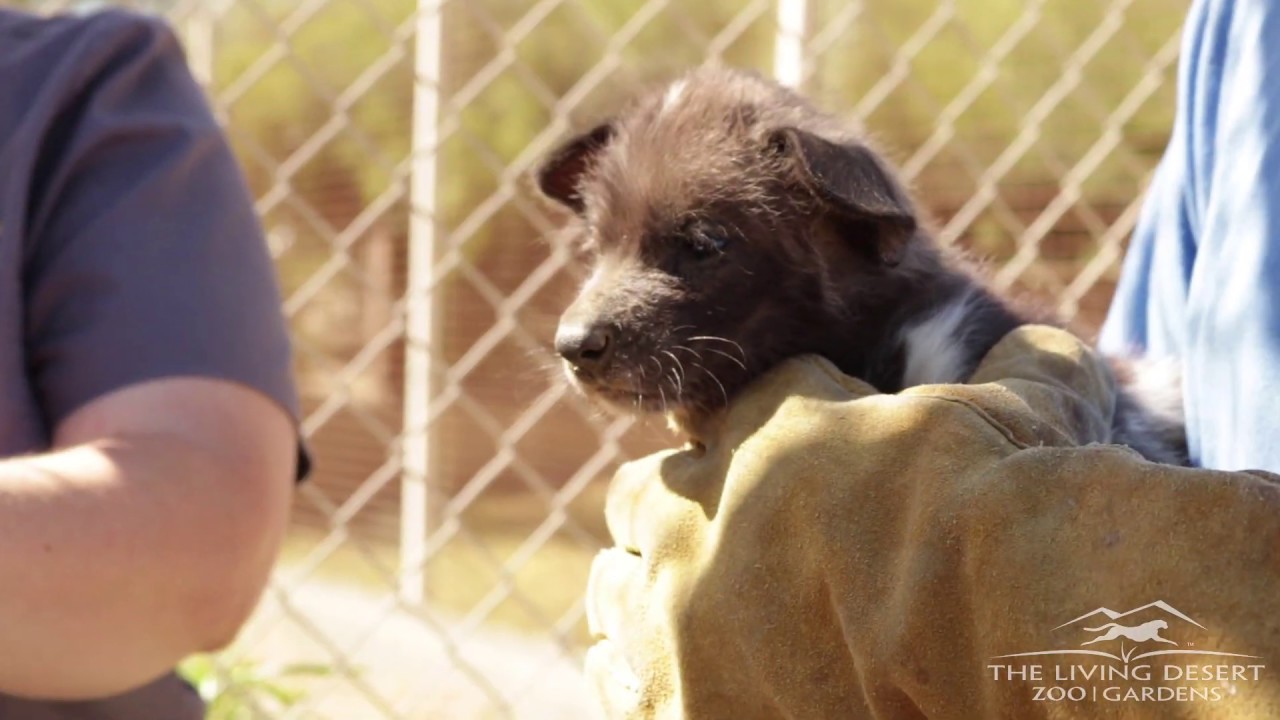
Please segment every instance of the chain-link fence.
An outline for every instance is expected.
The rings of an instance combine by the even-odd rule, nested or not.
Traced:
[[[316,474],[300,491],[284,558],[261,608],[238,642],[202,672],[206,691],[226,687],[214,718],[579,718],[592,714],[577,674],[586,638],[580,596],[591,556],[602,544],[602,482],[621,459],[653,448],[665,439],[660,430],[598,416],[552,378],[549,344],[558,312],[571,296],[579,273],[551,237],[558,221],[531,194],[526,171],[551,145],[643,86],[711,58],[776,75],[863,126],[892,151],[944,238],[989,259],[998,286],[1047,298],[1086,333],[1096,327],[1108,303],[1141,194],[1170,128],[1182,0],[359,0],[154,0],[130,5],[169,16],[226,127],[254,189],[285,291]],[[32,0],[21,4],[42,12],[108,4]]]

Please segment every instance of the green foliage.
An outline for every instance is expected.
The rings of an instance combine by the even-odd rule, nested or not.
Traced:
[[[180,665],[179,672],[195,688],[207,705],[207,720],[251,720],[262,717],[273,717],[304,699],[305,693],[300,687],[300,680],[329,676],[333,671],[327,666],[311,664],[295,664],[276,669],[268,669],[260,664],[248,661],[241,661],[228,664],[208,655],[198,655],[189,658]]]

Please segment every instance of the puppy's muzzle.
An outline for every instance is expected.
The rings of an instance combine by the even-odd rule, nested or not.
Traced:
[[[587,326],[572,324],[566,325],[562,324],[558,329],[555,338],[555,348],[558,354],[571,365],[575,373],[580,376],[592,377],[597,376],[606,370],[611,360],[616,346],[615,331],[607,325],[595,324]]]

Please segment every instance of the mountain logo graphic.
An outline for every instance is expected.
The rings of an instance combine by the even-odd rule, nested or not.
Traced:
[[[1122,612],[1100,607],[1054,627],[1053,632],[1071,628],[1078,632],[1089,633],[1089,637],[1079,644],[1079,648],[1018,653],[997,656],[993,659],[1059,655],[1088,655],[1108,658],[1127,664],[1132,661],[1155,656],[1172,655],[1195,655],[1258,659],[1258,656],[1209,650],[1192,649],[1180,646],[1178,642],[1161,634],[1171,628],[1171,622],[1177,627],[1193,626],[1205,631],[1205,627],[1163,600],[1159,600]],[[1085,646],[1118,641],[1121,645],[1116,653]],[[1141,623],[1131,624],[1119,621],[1132,616]],[[1137,653],[1147,643],[1152,649]],[[1133,643],[1133,647],[1126,647],[1125,640]]]

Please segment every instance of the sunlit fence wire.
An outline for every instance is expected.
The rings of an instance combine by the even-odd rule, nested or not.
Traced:
[[[560,220],[530,193],[528,170],[556,141],[604,114],[632,91],[711,59],[772,74],[860,124],[890,150],[933,218],[939,236],[988,260],[998,286],[1046,298],[1085,333],[1096,327],[1110,298],[1138,202],[1170,129],[1182,2],[1178,0],[384,0],[205,0],[103,3],[10,1],[43,12],[118,4],[168,16],[225,126],[253,187],[285,294],[316,475],[299,491],[291,540],[263,606],[236,646],[215,661],[223,684],[247,677],[301,692],[237,694],[235,718],[576,718],[590,715],[577,674],[585,640],[580,597],[590,556],[602,545],[601,486],[618,462],[661,444],[662,432],[595,414],[550,378],[548,348],[557,313],[570,297],[579,274],[552,237]]]

